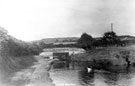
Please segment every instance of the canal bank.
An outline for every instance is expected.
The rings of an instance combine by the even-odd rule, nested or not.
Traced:
[[[120,69],[125,68],[123,69],[127,68],[127,69],[131,66],[135,66],[135,46],[118,47],[115,46],[111,47],[103,47],[95,49],[92,49],[84,53],[80,54],[79,54],[72,56],[72,61],[80,62],[82,61],[86,62],[87,65],[85,66],[90,66],[97,69],[110,69],[108,68],[112,69],[110,68],[115,69]],[[83,65],[85,65],[84,63]]]
[[[52,63],[56,61],[55,59],[49,60],[51,59],[45,59],[41,58],[38,56],[36,56],[37,63],[36,61],[34,64],[34,65],[26,69],[24,69],[20,71],[15,73],[13,77],[11,78],[12,84],[6,86],[56,86],[51,82],[53,82],[50,76],[50,73],[49,73],[51,65],[52,65]],[[21,82],[23,83],[18,83]]]

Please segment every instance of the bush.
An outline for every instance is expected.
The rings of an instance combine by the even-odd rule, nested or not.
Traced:
[[[101,69],[108,70],[110,66],[114,65],[112,63],[112,62],[107,59],[101,59],[97,60],[94,60],[93,63],[93,68],[97,69]]]
[[[77,45],[81,48],[85,49],[86,50],[91,49],[93,44],[94,38],[93,40],[92,36],[91,36],[86,33],[84,33],[80,36],[82,37],[78,40]]]

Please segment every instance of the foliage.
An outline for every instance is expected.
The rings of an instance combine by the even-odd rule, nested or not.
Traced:
[[[101,41],[102,41],[102,44],[106,46],[107,45],[112,45],[119,44],[120,43],[120,39],[117,37],[116,33],[112,31],[113,32],[105,32],[103,37]]]
[[[9,39],[5,41],[4,40],[2,47],[3,45],[3,49],[5,50],[2,50],[8,52],[6,54],[10,55],[11,56],[23,56],[30,55],[34,55],[39,53],[39,48],[37,46],[31,45],[27,43],[23,42],[19,42],[21,43],[14,41],[13,39]]]
[[[101,39],[99,40],[94,40],[93,45],[94,47],[98,47],[103,46],[102,40]]]
[[[97,59],[99,60],[94,60],[93,63],[93,68],[98,69],[103,69],[108,70],[109,68],[110,67],[114,64],[108,59]]]
[[[130,55],[130,51],[122,51],[121,50],[120,55],[121,53],[123,60],[124,58],[127,64],[127,67],[129,67],[131,63],[131,61],[129,60],[131,56]]]
[[[77,43],[78,46],[86,50],[91,49],[93,44],[94,38],[93,40],[92,36],[88,35],[87,33],[83,33]]]
[[[21,41],[16,39],[10,36],[6,33],[5,33],[2,31],[0,31],[0,75],[1,75],[0,79],[3,78],[5,78],[2,80],[8,79],[11,73],[13,73],[19,70],[27,67],[33,65],[31,64],[35,61],[33,55],[37,54],[37,50],[36,52],[37,48],[35,47],[31,47],[34,45]]]

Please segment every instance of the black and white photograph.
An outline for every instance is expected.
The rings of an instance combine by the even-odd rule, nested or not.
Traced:
[[[0,0],[0,86],[135,86],[135,0]]]

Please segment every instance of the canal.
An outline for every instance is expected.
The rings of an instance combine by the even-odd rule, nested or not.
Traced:
[[[73,69],[63,68],[51,69],[50,74],[51,77],[55,86],[135,86],[135,68],[133,68],[131,67],[128,71],[126,70],[120,73],[111,72],[100,70],[96,70],[95,72],[89,73],[88,73],[81,68],[83,66],[79,67],[81,66],[77,66]]]

